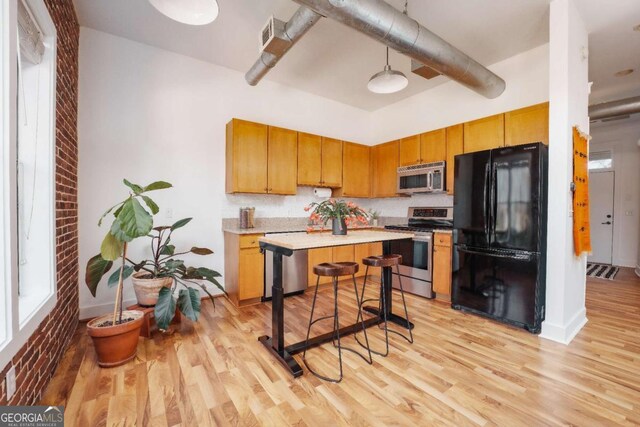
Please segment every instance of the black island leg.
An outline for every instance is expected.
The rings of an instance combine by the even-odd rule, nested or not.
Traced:
[[[405,328],[413,329],[414,325],[403,317],[393,314],[392,309],[392,290],[393,286],[392,277],[392,267],[382,267],[382,277],[383,291],[385,294],[385,305],[383,309],[386,313],[386,317],[388,321],[395,323]],[[367,306],[363,308],[366,311],[382,318],[382,314],[377,307]],[[389,241],[385,241],[383,244],[383,255],[391,255],[391,245]]]
[[[302,368],[285,348],[284,341],[284,293],[282,280],[283,272],[283,255],[290,256],[293,252],[290,250],[260,243],[263,250],[271,250],[273,253],[273,273],[272,296],[272,337],[265,335],[258,338],[258,339],[295,378],[303,374]]]

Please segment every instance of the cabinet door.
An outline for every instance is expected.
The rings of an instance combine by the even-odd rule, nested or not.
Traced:
[[[372,191],[372,197],[393,197],[397,196],[397,169],[399,165],[399,141],[393,141],[391,142],[375,146],[371,148],[371,169]]]
[[[296,194],[297,184],[297,132],[292,130],[269,126],[269,131],[268,154],[268,193],[273,194],[277,194],[292,195]]]
[[[464,142],[463,138],[464,132],[464,128],[463,123],[446,128],[446,148],[447,146],[446,171],[447,176],[446,187],[447,193],[451,195],[454,194],[454,183],[455,163],[454,159],[456,155],[463,154],[464,150]]]
[[[337,246],[332,248],[333,252],[333,262],[354,262],[355,258],[354,253],[354,245],[346,245],[344,246]]]
[[[320,186],[322,179],[322,137],[315,135],[299,132],[298,135],[298,160],[297,181],[298,185]]]
[[[359,271],[356,276],[359,277],[363,277],[365,275],[366,267],[362,262],[363,258],[371,256],[382,255],[382,243],[378,242],[376,243],[370,243],[354,245],[354,257],[355,261],[359,263]],[[373,268],[369,267],[369,279],[376,281],[380,274],[380,268]]]
[[[437,162],[446,160],[446,130],[445,128],[421,134],[421,162],[426,163]]]
[[[259,248],[251,248],[249,249],[241,249],[239,256],[239,281],[238,286],[239,300],[244,300],[263,297],[264,287],[264,257]]]
[[[322,177],[321,182],[324,187],[338,188],[343,186],[343,145],[342,141],[330,138],[322,137]]]
[[[308,286],[311,287],[316,286],[317,276],[314,274],[313,267],[318,264],[329,262],[333,262],[333,251],[331,247],[326,248],[309,249],[308,253]],[[325,284],[331,282],[331,278],[320,276],[320,284]]]
[[[543,103],[536,105],[512,111],[505,113],[505,146],[511,146],[537,142],[541,142],[548,145],[549,139],[549,103]]]
[[[504,145],[504,114],[500,114],[469,122],[464,123],[464,152],[467,153],[481,151],[505,146]]]
[[[267,193],[267,161],[268,125],[234,119],[228,126],[227,133],[227,167],[232,176],[227,175],[227,181],[231,180],[231,185],[227,184],[227,192],[254,193]]]
[[[338,192],[338,195],[350,197],[361,197],[365,198],[370,196],[370,147],[353,143],[343,142],[343,175],[342,190]]]
[[[444,296],[449,296],[451,293],[451,277],[452,273],[451,268],[451,246],[444,246],[434,245],[434,259],[433,282],[433,290],[438,294]]]
[[[415,135],[413,136],[404,138],[400,140],[400,166],[405,166],[417,164],[421,163],[421,152],[420,135]]]

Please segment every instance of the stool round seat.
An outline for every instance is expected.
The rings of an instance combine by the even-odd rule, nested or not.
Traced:
[[[402,261],[402,256],[397,254],[388,254],[390,255],[370,256],[362,259],[363,264],[367,266],[378,267],[390,267],[399,265]]]
[[[317,276],[334,277],[352,275],[358,272],[359,268],[358,263],[354,262],[336,262],[334,263],[324,263],[318,264],[313,267],[314,274],[319,275]]]

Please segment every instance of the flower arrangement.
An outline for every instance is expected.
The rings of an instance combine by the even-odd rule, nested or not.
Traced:
[[[368,220],[367,213],[361,208],[351,201],[337,200],[332,198],[321,202],[313,202],[304,208],[307,212],[311,211],[310,220],[314,223],[321,223],[324,227],[330,219],[333,221],[333,230],[334,234],[346,234],[347,226],[359,224],[367,224]]]

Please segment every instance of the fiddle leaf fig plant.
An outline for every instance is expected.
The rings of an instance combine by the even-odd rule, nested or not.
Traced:
[[[100,217],[98,223],[99,227],[107,216],[113,212],[113,221],[109,230],[103,240],[100,249],[100,253],[89,260],[86,269],[85,281],[91,293],[95,298],[97,286],[100,280],[113,266],[113,261],[121,258],[121,264],[116,274],[117,280],[113,277],[110,281],[112,285],[118,284],[113,316],[112,325],[122,322],[123,306],[122,302],[123,294],[122,290],[125,273],[131,274],[126,267],[126,256],[128,244],[137,238],[145,236],[150,232],[153,226],[153,217],[158,211],[158,206],[144,193],[173,187],[170,183],[162,181],[156,181],[144,187],[132,183],[125,179],[124,183],[131,191],[127,198],[111,207]],[[146,204],[150,212],[141,205],[140,199]]]
[[[144,194],[149,191],[166,188],[161,181],[142,187],[125,180],[124,182],[133,192],[127,200],[114,206],[105,213],[101,220],[113,210],[117,219],[121,216],[127,221],[119,221],[117,225],[112,226],[101,247],[101,253],[90,259],[87,265],[86,282],[94,297],[98,283],[111,270],[114,260],[122,256],[122,265],[109,276],[107,283],[109,287],[118,285],[120,290],[123,281],[136,272],[144,272],[136,278],[145,279],[172,278],[172,286],[161,288],[154,312],[159,329],[166,330],[175,314],[176,307],[190,320],[197,322],[201,309],[199,288],[206,293],[215,305],[213,296],[201,281],[210,282],[226,294],[224,289],[217,279],[221,274],[206,267],[188,267],[183,260],[177,259],[180,255],[191,254],[203,256],[213,254],[213,251],[207,248],[192,246],[189,250],[177,251],[172,241],[173,232],[187,225],[193,218],[184,218],[169,226],[161,226],[153,227],[153,217],[159,210],[154,201]],[[150,239],[151,258],[136,262],[127,257],[120,248],[128,243],[126,239],[133,235]],[[138,198],[145,203],[151,214],[143,207]],[[177,290],[178,284],[182,288]]]

